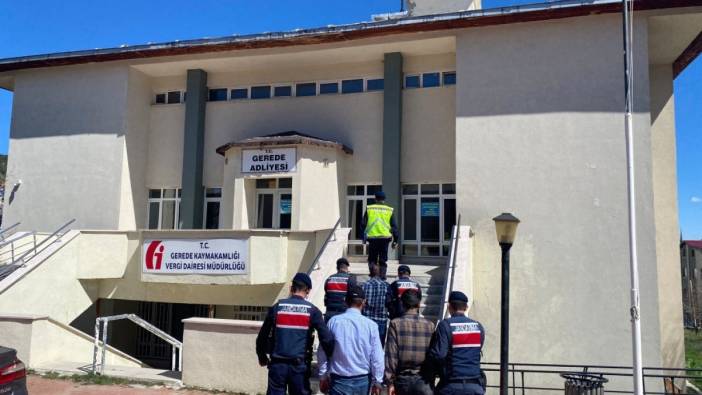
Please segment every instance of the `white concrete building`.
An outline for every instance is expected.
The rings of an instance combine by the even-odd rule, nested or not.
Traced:
[[[631,365],[622,41],[620,2],[599,0],[483,10],[474,2],[459,2],[466,11],[429,15],[424,11],[365,23],[299,31],[53,54],[0,60],[0,87],[14,92],[4,225],[20,222],[19,230],[50,232],[74,217],[73,230],[39,259],[0,281],[0,314],[34,314],[92,333],[95,316],[134,312],[181,337],[183,318],[208,315],[219,318],[254,318],[284,292],[292,273],[309,270],[338,218],[342,228],[319,260],[318,281],[339,254],[363,255],[358,226],[366,202],[381,187],[398,210],[402,234],[398,260],[426,267],[427,285],[436,297],[427,303],[427,315],[438,315],[444,288],[444,265],[450,249],[451,230],[460,214],[462,229],[456,287],[467,291],[472,300],[471,314],[487,327],[485,360],[496,362],[499,356],[500,254],[491,218],[508,210],[523,220],[512,253],[511,360],[520,362]],[[684,367],[684,352],[678,239],[673,78],[698,55],[702,46],[702,3],[695,0],[670,2],[638,0],[634,19],[635,125],[639,253],[641,276],[644,365]],[[226,268],[217,273],[194,267],[162,273],[148,268],[161,247],[146,252],[151,241],[233,239],[246,269]],[[164,356],[151,338],[128,325],[116,324],[110,343],[149,364]]]

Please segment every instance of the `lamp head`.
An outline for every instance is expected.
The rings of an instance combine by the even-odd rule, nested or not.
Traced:
[[[500,244],[513,244],[516,236],[516,231],[520,220],[514,216],[510,213],[502,213],[502,214],[494,218],[497,238]]]

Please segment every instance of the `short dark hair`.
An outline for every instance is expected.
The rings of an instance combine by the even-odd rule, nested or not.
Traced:
[[[420,306],[421,301],[418,290],[412,289],[408,289],[402,294],[401,299],[402,305],[405,310],[416,308]]]
[[[369,274],[371,277],[378,276],[380,271],[379,265],[378,265],[374,263],[369,265]]]
[[[459,301],[450,301],[449,304],[453,309],[459,311],[463,311],[467,310],[467,302]]]
[[[297,281],[292,281],[292,283],[291,288],[293,292],[304,292],[309,291],[309,287],[305,284],[303,282]]]

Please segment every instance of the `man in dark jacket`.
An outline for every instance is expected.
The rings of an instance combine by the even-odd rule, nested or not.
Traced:
[[[325,292],[324,302],[326,309],[324,317],[326,323],[334,316],[342,313],[346,311],[347,307],[345,300],[348,289],[357,284],[356,277],[349,273],[349,263],[347,259],[342,257],[336,261],[337,272],[329,277],[325,282],[324,288]]]
[[[334,340],[323,319],[321,312],[313,305],[305,300],[313,286],[308,274],[298,273],[294,276],[290,290],[290,297],[281,300],[270,308],[256,340],[256,350],[260,366],[268,366],[268,386],[267,395],[285,395],[287,390],[292,395],[307,395],[311,393],[309,378],[311,374],[308,362],[311,356],[313,340],[313,329],[318,332],[321,348],[328,356],[332,355],[334,347]]]

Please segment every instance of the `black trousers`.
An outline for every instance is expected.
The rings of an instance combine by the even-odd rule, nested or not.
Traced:
[[[309,369],[305,363],[295,363],[273,362],[268,365],[268,384],[267,395],[285,395],[287,391],[291,395],[307,395],[311,394]]]
[[[392,238],[368,238],[368,257],[369,271],[372,264],[378,264],[380,268],[379,276],[384,280],[386,279],[388,254],[388,248]]]

